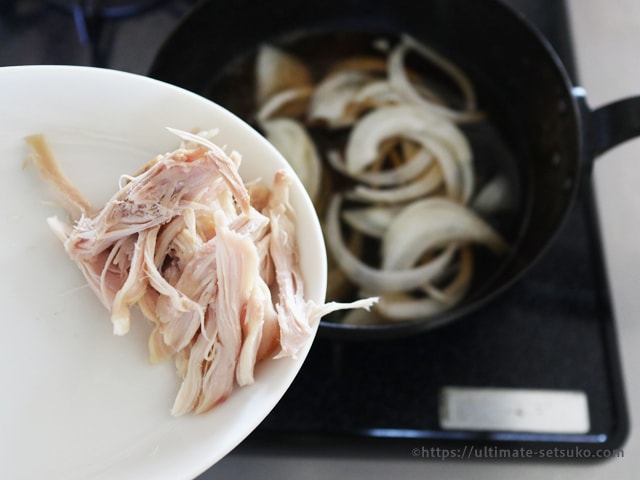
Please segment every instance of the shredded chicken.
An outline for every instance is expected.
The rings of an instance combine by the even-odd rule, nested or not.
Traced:
[[[253,383],[255,365],[266,358],[296,356],[311,337],[321,317],[335,310],[350,308],[370,308],[378,299],[369,298],[346,304],[330,303],[319,305],[305,298],[296,234],[295,212],[289,200],[291,181],[288,171],[276,172],[272,191],[262,184],[245,185],[238,172],[241,157],[236,151],[229,155],[206,138],[185,132],[171,130],[183,139],[183,144],[175,151],[156,157],[131,177],[127,176],[120,190],[99,210],[93,210],[77,189],[69,184],[54,159],[42,135],[26,138],[42,176],[57,189],[73,220],[72,224],[54,217],[47,220],[69,255],[77,264],[92,289],[111,314],[114,334],[123,335],[129,331],[132,307],[136,304],[153,327],[147,343],[152,364],[172,357],[182,381],[172,409],[172,415],[206,412],[226,399],[235,387]]]

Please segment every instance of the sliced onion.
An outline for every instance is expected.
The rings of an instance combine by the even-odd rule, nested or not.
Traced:
[[[477,193],[472,202],[471,207],[478,213],[484,216],[491,215],[503,211],[512,210],[515,206],[510,184],[504,176],[500,175],[495,177],[490,181]]]
[[[319,191],[322,169],[321,161],[314,143],[303,126],[297,121],[287,118],[278,118],[264,122],[263,126],[266,137],[273,146],[285,157],[299,177],[312,200],[316,199]]]
[[[372,292],[396,292],[410,290],[425,284],[438,276],[447,266],[453,257],[455,250],[451,248],[447,249],[432,260],[419,267],[413,268],[384,271],[370,266],[366,264],[352,254],[345,245],[340,230],[339,215],[342,199],[341,195],[337,194],[331,199],[328,209],[326,223],[326,235],[327,245],[336,262],[352,282]]]
[[[421,298],[419,299],[411,298],[405,295],[400,296],[386,295],[380,297],[378,304],[376,306],[376,311],[386,319],[394,321],[414,321],[428,318],[445,311],[451,307],[432,298]]]
[[[433,90],[426,85],[419,83],[420,79],[411,79],[405,67],[404,60],[406,53],[410,50],[407,45],[400,43],[391,51],[388,60],[388,80],[391,87],[398,95],[402,100],[403,103],[416,104],[427,108],[449,120],[454,121],[452,109],[446,106],[445,101]]]
[[[356,94],[362,87],[372,81],[373,77],[365,73],[354,71],[340,71],[325,78],[317,87],[311,98],[308,110],[308,118],[310,122],[322,121],[330,128],[339,128],[352,125],[357,118],[349,112],[347,107],[353,101]]]
[[[433,155],[421,148],[403,164],[396,168],[379,171],[367,171],[356,174],[351,174],[346,168],[342,155],[337,150],[330,150],[327,154],[327,159],[332,167],[339,172],[363,183],[374,186],[392,186],[408,182],[417,177],[432,165],[434,159]]]
[[[473,274],[473,255],[471,247],[467,246],[460,250],[460,260],[457,266],[458,270],[453,280],[443,288],[438,288],[431,284],[424,285],[423,289],[430,297],[450,307],[460,302],[467,293],[470,286]]]
[[[434,165],[427,170],[423,175],[411,183],[388,189],[381,189],[373,188],[361,185],[356,186],[352,191],[347,194],[350,199],[373,202],[388,203],[400,203],[410,201],[424,196],[434,191],[442,184],[443,178],[441,169]]]
[[[459,269],[457,275],[442,291],[428,284],[424,289],[430,296],[426,298],[417,298],[406,295],[399,294],[382,296],[376,307],[376,311],[388,320],[398,321],[419,320],[444,312],[459,303],[467,293],[470,286],[473,272],[473,256],[471,250],[469,247],[462,249]]]
[[[466,155],[462,157],[455,156],[449,145],[434,138],[427,132],[420,132],[416,133],[410,132],[405,135],[423,146],[427,151],[431,152],[441,168],[448,197],[456,201],[466,204],[473,193],[474,179],[471,157]]]
[[[365,207],[345,209],[342,213],[342,218],[349,226],[358,231],[375,238],[381,238],[391,222],[401,209],[403,207],[391,206],[375,206],[373,207]]]
[[[366,104],[370,106],[380,106],[386,104],[391,104],[402,103],[403,100],[396,90],[393,89],[387,80],[375,80],[377,81],[372,81],[363,86],[355,93],[352,102],[358,104]]]
[[[482,244],[497,253],[502,253],[507,247],[503,239],[483,220],[469,209],[457,203],[443,198],[431,197],[414,202],[403,209],[390,225],[383,238],[382,245],[382,268],[386,270],[395,270],[411,267],[424,253],[456,243],[465,243],[470,242]]]
[[[460,264],[456,275],[447,286],[442,289],[437,288],[429,284],[424,287],[424,291],[428,293],[429,297],[418,298],[407,294],[398,293],[382,296],[376,306],[376,312],[388,321],[413,321],[427,318],[443,312],[451,308],[460,302],[467,293],[471,283],[473,271],[473,256],[470,246],[461,250]]]
[[[358,174],[363,171],[377,159],[379,147],[383,140],[395,136],[402,136],[408,133],[428,132],[431,136],[450,145],[456,156],[464,162],[469,162],[472,156],[471,150],[464,134],[452,123],[422,107],[413,105],[403,104],[381,107],[368,113],[360,119],[351,132],[347,144],[345,154],[346,170],[353,174]]]
[[[256,114],[257,121],[261,124],[282,110],[286,106],[293,105],[295,101],[300,105],[293,111],[288,111],[286,117],[295,117],[302,116],[307,109],[307,101],[310,97],[313,91],[312,87],[306,86],[294,88],[283,90],[273,95],[265,101]]]
[[[262,44],[259,49],[256,61],[256,88],[257,104],[261,105],[276,93],[293,88],[313,86],[313,82],[311,73],[307,67],[297,58],[290,54],[278,48],[268,44]]]
[[[482,116],[476,109],[475,93],[468,77],[455,65],[434,51],[416,41],[408,35],[403,35],[400,42],[392,51],[389,56],[389,81],[393,88],[408,102],[422,106],[452,121],[461,122],[478,120]],[[454,80],[465,97],[466,105],[465,110],[461,111],[455,110],[435,102],[420,93],[408,77],[404,64],[404,57],[411,49],[435,65]]]

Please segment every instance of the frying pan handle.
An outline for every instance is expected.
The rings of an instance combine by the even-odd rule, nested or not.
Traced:
[[[587,139],[590,142],[593,155],[595,157],[616,146],[626,141],[635,137],[640,136],[640,96],[634,96],[607,104],[591,111],[590,126]]]

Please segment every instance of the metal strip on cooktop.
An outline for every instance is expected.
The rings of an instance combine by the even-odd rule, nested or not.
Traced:
[[[440,393],[440,427],[448,430],[500,431],[576,434],[588,432],[590,427],[588,403],[586,394],[581,391],[530,389],[488,388],[457,387],[444,387]]]

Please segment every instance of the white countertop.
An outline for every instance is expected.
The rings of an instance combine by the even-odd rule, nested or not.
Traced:
[[[203,479],[223,478],[324,479],[346,478],[371,480],[392,478],[413,479],[435,478],[476,479],[577,479],[635,479],[640,471],[640,436],[633,426],[634,419],[640,418],[640,377],[633,371],[640,362],[640,295],[637,290],[640,283],[640,141],[633,140],[601,156],[596,165],[594,174],[604,237],[605,253],[616,318],[632,427],[627,442],[623,448],[624,457],[593,464],[501,463],[489,460],[467,461],[438,461],[413,458],[408,450],[406,459],[341,459],[321,457],[296,457],[241,455],[232,453],[204,475]],[[636,0],[567,0],[571,18],[578,74],[591,106],[595,107],[640,92],[640,2]]]

